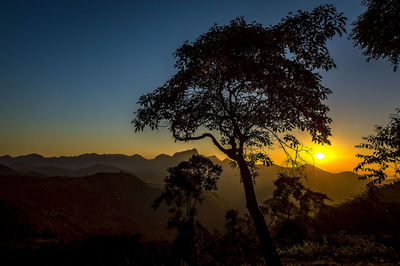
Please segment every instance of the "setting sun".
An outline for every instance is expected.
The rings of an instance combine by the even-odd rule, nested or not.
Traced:
[[[323,153],[319,152],[318,151],[315,155],[316,158],[320,160],[324,158],[325,156]]]

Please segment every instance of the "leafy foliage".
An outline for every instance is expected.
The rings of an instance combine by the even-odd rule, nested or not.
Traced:
[[[271,159],[266,153],[262,152],[259,152],[255,153],[245,153],[243,156],[250,171],[253,179],[254,184],[255,180],[258,175],[258,165],[260,164],[264,166],[269,166],[273,165],[273,163]],[[236,161],[230,161],[230,166],[233,168],[237,167],[238,165]]]
[[[278,179],[273,182],[276,188],[273,193],[273,197],[265,201],[263,205],[264,213],[270,216],[272,222],[276,219],[283,220],[289,220],[299,218],[297,217],[303,218],[316,215],[322,208],[326,207],[325,201],[330,200],[325,194],[313,191],[303,185],[300,177],[292,177],[280,173]]]
[[[399,166],[400,162],[400,109],[397,109],[395,113],[390,116],[390,121],[385,127],[379,126],[375,127],[375,134],[362,138],[366,141],[356,146],[358,148],[370,150],[373,154],[358,154],[355,156],[363,160],[354,169],[355,172],[360,171],[366,173],[360,178],[365,179],[372,179],[372,183],[380,183],[387,178],[388,171],[392,170],[393,175],[397,175],[400,174],[400,170]]]
[[[276,187],[273,193],[273,197],[267,200],[261,205],[261,209],[264,215],[268,218],[270,227],[272,225],[275,231],[275,237],[285,242],[301,241],[305,239],[311,230],[310,222],[322,209],[327,207],[326,202],[329,198],[324,193],[315,192],[304,186],[301,181],[301,177],[292,177],[281,173],[278,178],[274,183]]]
[[[214,165],[208,158],[200,155],[194,155],[187,161],[181,162],[178,166],[170,168],[167,170],[169,174],[164,180],[165,184],[164,190],[158,198],[153,203],[152,207],[156,209],[163,201],[172,208],[169,210],[176,213],[181,220],[181,218],[188,219],[195,216],[197,207],[204,199],[202,192],[217,190],[217,182],[222,171],[222,167],[218,165]]]
[[[356,19],[358,20],[353,23],[354,27],[350,35],[351,38],[355,41],[355,45],[363,50],[363,54],[367,56],[368,60],[373,59],[386,58],[393,66],[395,72],[399,64],[400,58],[400,2],[397,0],[363,0],[363,4],[367,6],[367,10]]]
[[[295,264],[318,265],[337,265],[360,263],[363,265],[370,264],[366,262],[374,263],[371,265],[379,265],[386,260],[391,264],[394,262],[394,250],[380,243],[372,242],[361,238],[357,240],[353,238],[351,242],[346,245],[340,246],[338,247],[326,241],[322,244],[317,242],[306,240],[300,244],[296,244],[290,247],[279,250],[280,255],[288,259],[294,259]]]
[[[203,34],[192,43],[186,42],[175,52],[177,73],[162,86],[151,93],[142,96],[138,102],[140,106],[133,121],[136,130],[142,130],[147,126],[154,130],[162,126],[168,126],[175,139],[185,141],[210,137],[218,148],[234,159],[236,153],[246,145],[264,147],[272,144],[273,133],[289,131],[296,128],[309,131],[315,142],[327,144],[330,133],[329,124],[331,120],[327,115],[328,107],[321,103],[331,91],[321,84],[322,76],[313,70],[322,69],[328,70],[335,66],[325,43],[337,33],[341,35],[344,31],[345,18],[331,5],[316,7],[312,12],[299,11],[296,15],[286,16],[278,25],[266,27],[254,22],[250,24],[246,23],[243,18],[237,18],[225,26],[214,25],[207,33]],[[220,135],[220,143],[210,132],[217,131]],[[232,149],[223,148],[227,143]],[[205,130],[210,131],[201,134]]]

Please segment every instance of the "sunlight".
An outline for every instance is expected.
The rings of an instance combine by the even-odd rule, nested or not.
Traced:
[[[316,158],[320,160],[324,158],[325,156],[323,153],[319,152],[318,151],[315,155]]]

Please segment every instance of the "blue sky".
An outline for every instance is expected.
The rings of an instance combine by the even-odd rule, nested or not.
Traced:
[[[77,154],[84,152],[142,154],[151,157],[161,152],[170,153],[195,146],[205,153],[218,153],[207,143],[175,144],[167,132],[148,132],[134,134],[130,123],[138,99],[142,94],[150,92],[174,74],[172,53],[186,40],[192,41],[199,35],[207,31],[214,23],[225,24],[239,16],[244,16],[248,22],[256,21],[266,26],[276,23],[289,12],[300,9],[309,10],[321,4],[332,3],[348,17],[348,27],[364,9],[359,0],[327,1],[216,1],[60,1],[10,1],[0,2],[0,100],[0,154],[12,154],[41,153],[46,155]],[[361,136],[371,133],[373,125],[385,123],[389,115],[400,102],[400,73],[392,71],[392,67],[384,61],[368,62],[345,36],[330,41],[329,46],[338,68],[323,74],[325,83],[333,92],[328,101],[333,119],[333,138],[339,148],[349,151],[360,142]]]

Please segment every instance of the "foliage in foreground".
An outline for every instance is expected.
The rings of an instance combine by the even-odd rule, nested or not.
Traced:
[[[198,241],[199,235],[198,231],[204,229],[196,219],[197,209],[204,199],[203,193],[209,191],[217,190],[217,181],[222,171],[222,167],[218,165],[214,165],[210,159],[200,155],[194,155],[187,161],[183,161],[176,166],[168,169],[169,175],[164,179],[165,185],[164,190],[159,197],[156,198],[152,206],[155,210],[164,201],[168,207],[168,210],[171,215],[168,221],[167,228],[175,228],[178,234],[174,242],[174,247],[173,251],[181,257],[181,259],[191,265],[197,265],[197,253],[196,246]]]
[[[396,112],[390,116],[390,122],[385,126],[376,126],[375,130],[375,134],[362,138],[366,141],[356,146],[356,148],[365,149],[370,151],[370,154],[358,154],[355,156],[363,160],[355,167],[354,171],[359,171],[363,173],[362,179],[371,179],[373,184],[380,183],[384,180],[391,174],[395,176],[400,175],[400,109],[396,109]]]
[[[76,266],[81,265],[103,266],[111,265],[187,265],[173,252],[174,244],[166,241],[156,242],[143,241],[138,235],[130,236],[119,235],[121,236],[99,236],[91,238],[83,242],[74,242],[67,244],[52,242],[43,243],[38,246],[12,247],[0,247],[1,264],[5,266],[12,265],[58,265],[63,266],[72,265]],[[278,245],[278,251],[284,265],[315,264],[341,265],[345,264],[378,265],[385,263],[392,265],[399,262],[399,252],[381,243],[369,240],[362,236],[352,236],[339,234],[335,236],[341,239],[341,243],[331,242],[328,237],[322,237],[317,241],[306,240],[302,242],[285,246]],[[226,230],[223,234],[206,232],[198,247],[198,265],[263,265],[263,260],[257,247],[257,239],[254,233],[246,232],[246,227],[238,228],[234,221],[235,226],[230,228],[230,231]],[[235,228],[240,230],[231,230]]]
[[[306,240],[302,243],[278,250],[281,257],[284,258],[286,263],[304,263],[311,264],[315,263],[324,264],[337,264],[358,263],[362,262],[367,263],[375,263],[379,264],[383,262],[393,262],[398,259],[398,255],[393,248],[388,247],[381,243],[373,242],[360,237],[340,236],[347,239],[347,244],[340,246],[330,244],[325,237],[323,243]]]
[[[383,58],[390,62],[393,66],[395,71],[397,70],[400,60],[400,1],[396,0],[362,0],[363,4],[367,7],[366,11],[359,16],[357,20],[353,24],[354,27],[351,32],[350,37],[355,41],[355,45],[363,50],[363,55],[367,56],[367,60]]]

